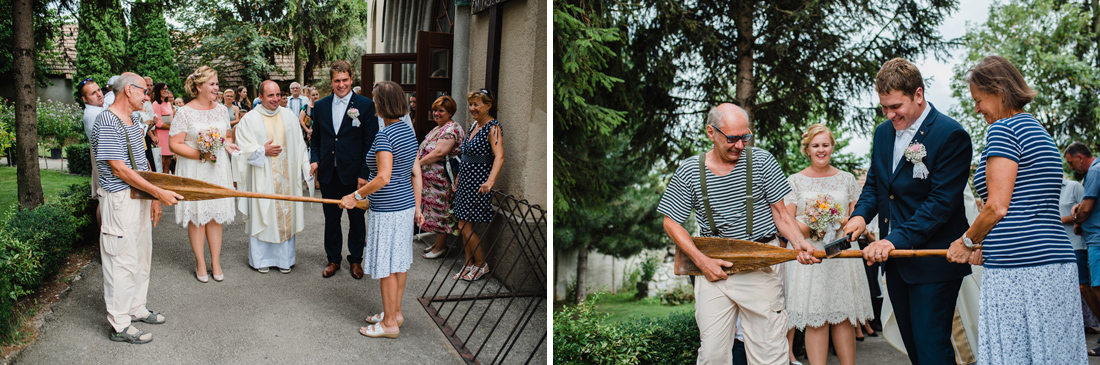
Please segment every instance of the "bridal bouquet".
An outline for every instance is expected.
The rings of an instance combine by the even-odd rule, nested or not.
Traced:
[[[818,194],[815,198],[807,199],[805,203],[805,211],[802,217],[804,222],[811,228],[812,234],[812,239],[822,241],[830,241],[836,238],[836,233],[840,228],[840,221],[843,216],[844,207],[828,194]]]
[[[207,153],[211,153],[212,159],[208,162],[216,162],[217,159],[215,151],[224,148],[226,144],[226,139],[224,134],[219,130],[214,128],[210,128],[200,132],[198,136],[197,146],[202,155],[200,155],[200,161],[207,162],[204,155]]]

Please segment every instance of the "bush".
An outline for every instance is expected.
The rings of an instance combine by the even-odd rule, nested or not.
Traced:
[[[44,204],[32,209],[19,209],[8,212],[0,221],[0,341],[6,341],[11,338],[15,325],[14,305],[17,300],[42,284],[45,279],[56,272],[62,260],[68,256],[74,243],[86,237],[94,217],[94,206],[92,202],[88,183],[71,184],[68,189]]]
[[[698,351],[700,335],[693,311],[690,312],[679,312],[671,314],[666,317],[656,317],[642,318],[626,322],[621,325],[623,332],[632,333],[644,333],[647,337],[647,345],[641,353],[639,364],[695,364]]]
[[[650,254],[645,256],[644,260],[639,263],[641,274],[640,281],[645,282],[650,282],[655,275],[660,263],[659,256]]]
[[[90,146],[87,144],[77,144],[75,145],[69,145],[64,148],[69,168],[70,174],[90,176],[92,171],[92,165],[90,159]]]
[[[665,317],[642,318],[624,322],[607,324],[602,322],[607,315],[595,312],[593,305],[603,293],[597,293],[590,301],[571,307],[566,307],[554,315],[554,363],[570,364],[679,364],[695,362],[699,341],[699,333],[694,317],[694,312],[675,313]]]
[[[694,293],[692,287],[681,284],[670,291],[661,294],[661,303],[674,306],[694,302]]]
[[[37,103],[37,130],[40,143],[51,148],[60,148],[66,140],[77,138],[83,133],[82,111],[76,104],[57,102],[50,100],[43,101],[39,99]]]

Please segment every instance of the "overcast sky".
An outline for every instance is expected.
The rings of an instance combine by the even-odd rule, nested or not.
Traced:
[[[917,65],[926,81],[925,97],[940,111],[946,113],[958,105],[959,101],[952,97],[950,86],[954,66],[960,63],[965,55],[965,51],[961,49],[950,50],[952,57],[945,62],[938,61],[931,57],[918,60],[911,60]],[[967,0],[960,2],[959,9],[942,23],[939,29],[944,39],[955,39],[965,34],[967,25],[974,26],[985,22],[988,17],[989,10],[992,0]],[[842,151],[859,155],[865,155],[869,153],[871,136],[852,136],[851,143]],[[877,95],[871,95],[869,100],[862,101],[859,105],[878,105]]]

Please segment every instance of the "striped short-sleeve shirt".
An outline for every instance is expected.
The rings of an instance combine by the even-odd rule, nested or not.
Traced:
[[[113,174],[108,161],[113,160],[121,160],[128,166],[132,166],[129,156],[129,152],[126,144],[127,139],[123,132],[128,134],[137,169],[141,171],[150,171],[146,157],[144,139],[144,132],[140,118],[135,114],[131,115],[133,126],[125,126],[117,116],[108,109],[104,109],[96,118],[91,140],[91,149],[95,151],[96,165],[99,176],[99,185],[108,192],[116,192],[131,188],[121,179]]]
[[[377,170],[377,152],[383,151],[390,152],[393,157],[391,178],[388,184],[368,197],[371,211],[380,212],[393,212],[406,210],[415,206],[415,199],[412,184],[412,169],[415,161],[418,148],[415,135],[411,126],[405,123],[397,122],[385,127],[378,132],[370,150],[366,157],[366,161],[370,169],[370,180],[375,179]]]
[[[1013,268],[1076,262],[1068,237],[1061,223],[1058,208],[1062,178],[1062,164],[1059,152],[1052,138],[1031,114],[1022,113],[997,121],[989,127],[986,142],[975,177],[975,187],[982,198],[987,199],[986,161],[990,157],[1005,157],[1019,164],[1007,215],[1000,220],[982,242],[984,266],[990,268]]]
[[[770,205],[780,202],[791,190],[786,178],[774,156],[762,149],[753,147],[753,234],[750,238],[746,233],[747,216],[746,201],[746,163],[738,163],[730,173],[723,176],[714,175],[708,168],[706,172],[707,187],[714,219],[721,237],[754,240],[776,233],[777,229],[772,218]],[[710,227],[707,220],[701,194],[699,177],[698,156],[683,160],[671,179],[659,203],[658,212],[662,213],[678,223],[683,224],[694,210],[696,214],[696,220],[702,236],[712,236]]]

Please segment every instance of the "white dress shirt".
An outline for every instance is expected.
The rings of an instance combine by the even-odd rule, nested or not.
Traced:
[[[332,124],[337,135],[342,125],[343,119],[346,113],[351,97],[354,94],[350,92],[342,98],[333,94],[332,109]]]
[[[931,104],[928,103],[918,119],[908,128],[900,131],[895,130],[895,141],[893,157],[893,163],[891,171],[895,171],[902,158],[904,157],[904,151],[909,145],[925,119],[931,111]]]

